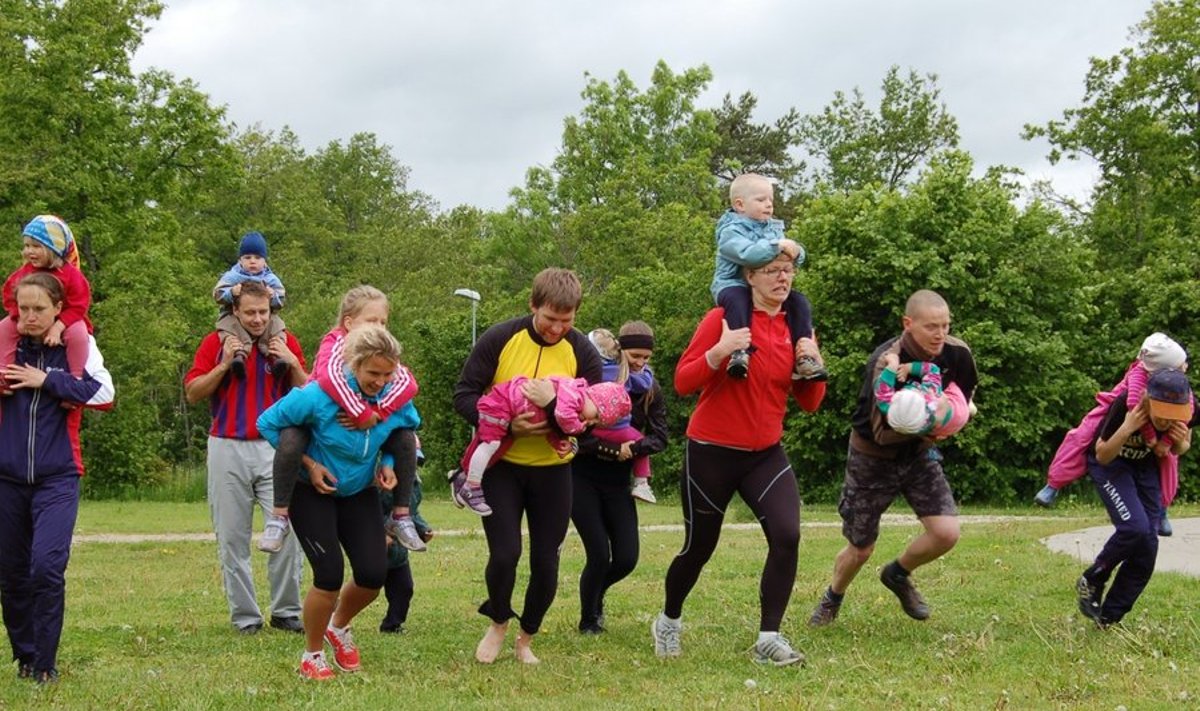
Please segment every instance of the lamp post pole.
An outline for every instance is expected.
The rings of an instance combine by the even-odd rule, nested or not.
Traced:
[[[471,344],[473,349],[476,342],[476,317],[478,305],[481,299],[481,295],[476,291],[465,288],[459,288],[454,291],[454,295],[465,298],[471,301]]]

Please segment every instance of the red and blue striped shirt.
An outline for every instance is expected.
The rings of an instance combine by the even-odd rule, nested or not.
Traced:
[[[238,379],[228,372],[210,398],[212,425],[208,433],[214,437],[245,440],[261,439],[256,423],[259,415],[292,389],[290,374],[282,379],[275,378],[270,369],[270,364],[257,347],[250,347],[246,355],[246,376]],[[184,377],[185,384],[212,371],[221,361],[223,351],[218,332],[211,332],[201,343],[197,350],[192,367]],[[287,347],[299,359],[300,367],[305,369],[305,362],[299,341],[289,332],[285,332]]]

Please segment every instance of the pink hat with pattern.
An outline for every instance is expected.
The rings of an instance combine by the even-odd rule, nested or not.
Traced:
[[[607,428],[629,414],[631,410],[631,402],[623,384],[612,382],[603,382],[586,387],[586,395],[597,407],[599,414],[599,426]]]

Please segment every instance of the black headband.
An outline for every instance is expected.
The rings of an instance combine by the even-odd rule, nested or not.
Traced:
[[[645,334],[630,334],[618,336],[618,341],[622,349],[629,349],[633,348],[650,350],[654,350],[654,336]]]

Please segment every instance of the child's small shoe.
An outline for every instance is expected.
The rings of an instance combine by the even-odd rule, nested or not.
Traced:
[[[234,377],[240,379],[244,379],[246,376],[245,352],[238,352],[234,354],[231,363],[231,371]]]
[[[1173,528],[1169,520],[1166,509],[1164,510],[1158,524],[1157,532],[1160,537],[1171,537],[1173,534]]]
[[[1034,498],[1035,504],[1047,508],[1054,506],[1058,494],[1058,490],[1050,485],[1047,485],[1037,493]]]
[[[258,549],[263,552],[270,553],[277,553],[281,550],[290,529],[290,525],[288,516],[268,515],[264,527],[263,533],[258,542]]]
[[[418,533],[410,515],[398,516],[390,515],[384,525],[385,533],[395,539],[398,543],[409,551],[422,552],[427,550],[427,546]]]
[[[636,499],[652,504],[657,503],[657,500],[646,478],[636,478],[634,485],[631,490],[631,495]]]
[[[731,377],[739,379],[744,379],[748,378],[749,364],[749,352],[744,349],[740,349],[733,352],[730,356],[726,369],[727,374]]]
[[[465,473],[460,469],[452,470],[450,479],[453,502],[460,508],[466,507],[473,512],[483,517],[491,515],[492,511],[491,507],[487,504],[481,487],[473,487],[468,484]]]
[[[792,380],[819,382],[828,380],[828,374],[826,369],[818,362],[813,358],[809,356],[805,356],[797,359],[792,375]]]
[[[274,378],[280,379],[286,376],[290,369],[290,364],[285,361],[278,359],[272,359],[270,366],[270,370]]]

